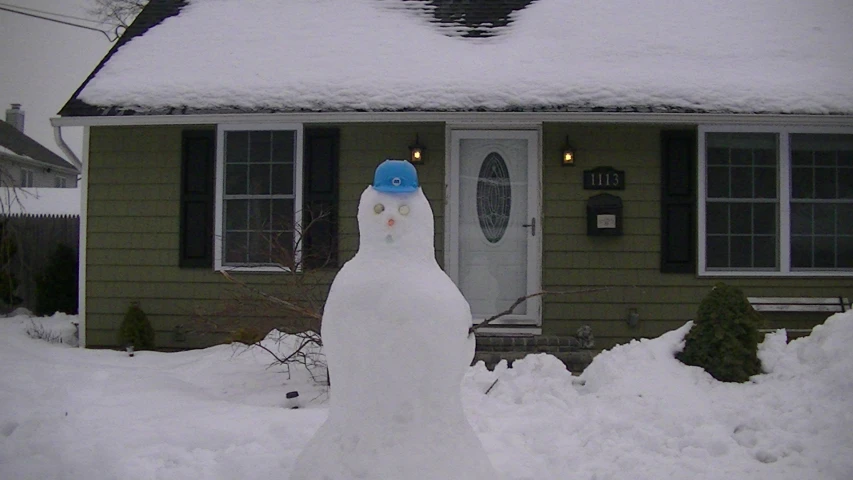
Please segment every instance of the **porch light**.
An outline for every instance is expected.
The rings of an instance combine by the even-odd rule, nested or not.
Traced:
[[[562,166],[574,166],[575,153],[574,149],[569,142],[567,135],[566,140],[564,145],[562,149],[561,162]]]
[[[414,144],[409,146],[410,154],[410,162],[417,165],[423,163],[425,159],[425,153],[426,147],[420,144],[418,135],[416,135],[416,140]]]

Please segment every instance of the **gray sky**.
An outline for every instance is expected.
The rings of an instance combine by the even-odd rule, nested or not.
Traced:
[[[49,121],[60,109],[113,45],[100,33],[24,16],[0,10],[0,108],[5,120],[5,111],[13,103],[20,103],[26,114],[25,133],[60,155],[65,156],[56,144]],[[86,9],[89,0],[0,0],[0,4],[13,5],[79,17],[87,17]],[[62,131],[66,141],[79,157],[82,144],[82,127],[64,127]],[[77,23],[85,23],[75,20],[65,19]]]

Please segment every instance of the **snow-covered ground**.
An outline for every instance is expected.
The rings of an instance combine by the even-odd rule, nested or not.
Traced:
[[[491,372],[478,365],[470,369],[462,385],[466,413],[496,467],[513,480],[528,479],[771,479],[850,480],[853,476],[853,311],[831,317],[808,337],[785,344],[784,332],[770,335],[760,349],[766,372],[746,384],[721,384],[699,369],[682,365],[674,359],[689,325],[655,339],[629,343],[600,354],[580,377],[572,376],[553,356],[537,355]],[[298,453],[326,417],[329,393],[310,382],[305,371],[286,373],[279,367],[267,368],[270,358],[263,352],[225,345],[194,351],[171,353],[98,351],[69,348],[75,317],[59,314],[49,318],[30,318],[24,314],[0,320],[0,479],[287,479]],[[60,344],[27,337],[34,323],[66,340]],[[299,390],[305,408],[289,409],[286,393]]]

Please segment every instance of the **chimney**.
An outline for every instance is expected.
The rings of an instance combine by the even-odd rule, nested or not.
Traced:
[[[6,122],[10,124],[16,128],[23,133],[24,131],[25,114],[23,110],[20,109],[21,105],[16,103],[12,103],[10,108],[6,110]]]

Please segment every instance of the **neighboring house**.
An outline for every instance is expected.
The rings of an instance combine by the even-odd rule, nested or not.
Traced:
[[[24,133],[24,113],[20,108],[20,104],[12,104],[10,108],[6,110],[6,122],[0,120],[0,176],[0,186],[5,187],[38,188],[48,187],[69,188],[75,188],[77,184],[78,171],[68,162]]]
[[[427,147],[418,174],[436,215],[436,257],[469,300],[476,318],[488,318],[529,293],[588,291],[532,297],[488,332],[498,335],[572,335],[583,325],[591,326],[599,347],[666,332],[693,318],[699,302],[718,280],[736,285],[752,296],[853,296],[853,35],[851,2],[710,1],[697,3],[443,0],[179,1],[152,0],[62,110],[54,126],[85,126],[83,273],[83,341],[90,346],[115,346],[117,328],[130,301],[140,301],[156,329],[161,347],[199,346],[213,337],[194,337],[183,343],[172,332],[201,308],[214,308],[234,296],[234,288],[217,270],[263,287],[283,279],[272,251],[273,238],[293,238],[291,227],[308,209],[332,212],[323,234],[294,247],[304,254],[331,248],[338,267],[354,254],[358,245],[356,206],[377,165],[386,158],[407,158],[414,144]]]

